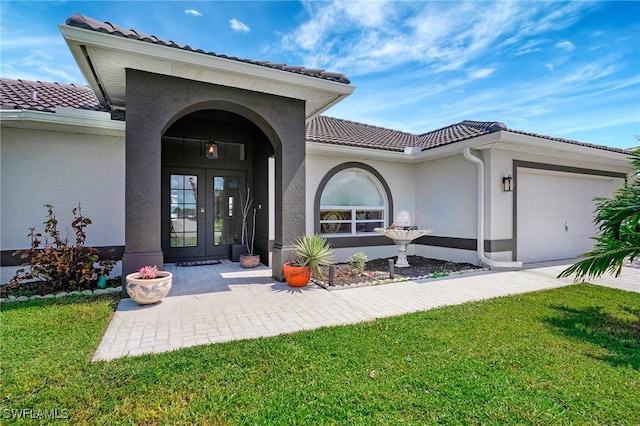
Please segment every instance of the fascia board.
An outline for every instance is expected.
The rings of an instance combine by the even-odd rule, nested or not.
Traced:
[[[411,163],[412,157],[401,152],[383,150],[366,148],[332,144],[326,143],[306,141],[306,153],[319,155],[357,159],[365,159],[385,161]]]
[[[124,53],[147,57],[161,61],[174,61],[182,65],[197,66],[237,74],[262,80],[277,82],[330,93],[338,95],[349,95],[356,87],[347,84],[270,68],[257,65],[180,49],[102,33],[90,30],[67,26],[60,24],[59,28],[68,43],[73,41],[79,44],[84,44],[99,48],[117,50]],[[77,61],[81,57],[83,64],[87,60],[81,55],[74,54]],[[85,78],[87,73],[83,71]]]
[[[557,154],[571,155],[571,159],[583,159],[589,161],[605,162],[612,165],[628,165],[629,158],[629,154],[622,153],[591,147],[551,140],[543,138],[506,131],[500,131],[499,141],[504,149],[514,149],[514,145],[521,148],[525,146],[528,152],[557,156]]]
[[[48,126],[66,126],[71,133],[75,130],[82,130],[82,133],[88,133],[103,134],[106,132],[110,134],[125,134],[126,126],[125,122],[121,121],[98,119],[55,113],[25,110],[0,110],[0,122],[3,127],[20,127],[15,124],[27,123],[46,128]]]

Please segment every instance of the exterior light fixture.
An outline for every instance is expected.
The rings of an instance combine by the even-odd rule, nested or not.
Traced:
[[[503,177],[503,191],[506,192],[512,192],[514,188],[514,184],[513,179],[511,175],[510,175],[506,177]]]
[[[205,145],[205,157],[209,159],[217,159],[218,157],[218,144],[213,142],[207,142]]]

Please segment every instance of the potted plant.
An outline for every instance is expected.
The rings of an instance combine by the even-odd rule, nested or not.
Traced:
[[[295,261],[284,263],[283,268],[286,281],[290,286],[297,287],[305,286],[311,277],[322,278],[323,275],[322,266],[327,266],[333,264],[333,252],[330,245],[327,240],[318,234],[310,236],[301,236],[295,241],[293,245],[295,249]]]
[[[157,266],[144,266],[137,272],[126,275],[126,290],[129,296],[137,303],[141,305],[157,303],[165,297],[170,291],[172,284],[172,273],[164,271],[158,271]]]
[[[253,253],[254,248],[255,234],[256,210],[255,208],[251,209],[253,202],[253,200],[250,195],[251,188],[247,187],[247,200],[243,203],[241,194],[240,196],[242,220],[241,237],[241,243],[245,246],[247,253],[239,255],[239,260],[243,268],[255,268],[260,262],[260,256]],[[249,228],[250,213],[252,213],[251,220],[251,227]]]

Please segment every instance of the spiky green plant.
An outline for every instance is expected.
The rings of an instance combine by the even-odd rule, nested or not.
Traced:
[[[328,241],[317,233],[311,236],[302,236],[296,239],[294,243],[296,257],[301,266],[309,266],[313,276],[320,278],[324,275],[321,267],[331,265],[334,260],[333,251]]]
[[[595,222],[601,232],[599,236],[595,237],[596,242],[593,250],[584,254],[587,258],[569,267],[560,273],[558,277],[567,277],[575,274],[575,281],[599,277],[606,272],[614,274],[617,278],[621,273],[623,264],[626,259],[632,262],[640,255],[640,148],[632,152],[631,162],[636,170],[636,175],[628,184],[618,189],[611,199],[597,198]]]

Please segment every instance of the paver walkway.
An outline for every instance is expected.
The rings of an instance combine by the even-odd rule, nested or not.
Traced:
[[[130,299],[122,299],[94,356],[93,360],[108,360],[130,355],[163,352],[196,345],[274,335],[325,326],[348,324],[471,301],[560,287],[571,284],[572,280],[554,278],[572,261],[530,264],[518,271],[489,271],[459,275],[433,280],[417,280],[378,286],[329,291],[312,284],[300,289],[290,288],[287,284],[274,281],[269,268],[263,267],[253,270],[243,269],[237,264],[224,260],[221,265],[188,267],[165,266],[174,273],[173,286],[169,296],[157,305],[139,306]],[[621,278],[603,277],[594,283],[640,293],[640,265],[625,267]]]

